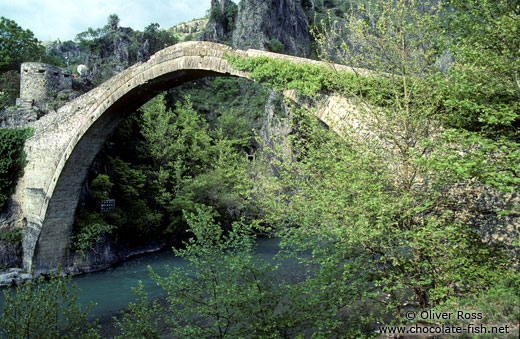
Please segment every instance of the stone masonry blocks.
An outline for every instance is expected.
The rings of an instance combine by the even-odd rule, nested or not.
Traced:
[[[37,102],[46,100],[51,95],[53,91],[56,93],[63,90],[70,90],[72,87],[72,75],[71,71],[62,69],[54,66],[43,63],[29,62],[21,64],[20,97],[21,101],[32,101]]]

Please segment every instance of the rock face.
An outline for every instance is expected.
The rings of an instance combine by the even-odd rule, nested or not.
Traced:
[[[11,268],[6,271],[2,272],[0,272],[0,286],[6,286],[17,283],[25,281],[29,279],[31,279],[31,274],[25,273],[23,269],[15,268]]]
[[[209,20],[208,18],[203,18],[201,19],[196,19],[186,23],[181,23],[169,29],[179,40],[179,42],[195,40],[201,40],[200,37],[205,32],[207,24],[208,24]]]
[[[264,50],[268,50],[305,57],[310,54],[310,36],[308,30],[308,20],[300,1],[296,0],[271,0],[267,1],[247,0],[242,0],[239,5],[237,18],[232,41],[234,48],[246,49],[251,48]],[[281,47],[276,41],[283,44]]]
[[[23,128],[40,118],[49,112],[56,109],[81,93],[73,91],[73,79],[71,71],[43,63],[29,62],[21,63],[20,76],[20,96],[16,101],[16,106],[9,107],[0,114],[0,127],[5,128]]]
[[[290,157],[292,153],[290,142],[288,138],[292,131],[290,111],[287,108],[283,101],[283,96],[273,90],[269,90],[269,95],[265,105],[265,114],[262,125],[259,132],[259,136],[264,144],[269,147],[274,149],[277,146],[282,146],[286,156]]]
[[[150,252],[154,252],[165,248],[166,242],[163,240],[150,241],[149,243],[140,245],[127,243],[119,243],[117,239],[112,236],[105,235],[102,240],[97,242],[92,249],[83,255],[79,253],[73,253],[70,258],[71,262],[70,266],[66,268],[67,273],[80,274],[94,272],[109,268],[119,262],[127,259],[132,256]]]
[[[80,63],[84,61],[86,56],[86,52],[81,48],[80,44],[73,41],[65,41],[63,42],[58,39],[55,41],[46,41],[42,42],[46,49],[46,53],[59,59],[68,66]]]
[[[455,205],[450,207],[455,211],[454,216],[456,221],[461,222],[468,225],[472,225],[484,243],[495,244],[503,248],[513,257],[520,259],[520,247],[515,244],[515,240],[520,238],[520,213],[514,211],[504,214],[500,213],[508,210],[513,206],[520,206],[520,196],[518,191],[514,193],[503,193],[472,182],[462,182],[452,187],[450,193]],[[514,262],[515,267],[520,267],[520,261]]]
[[[95,47],[91,48],[87,57],[86,65],[89,70],[88,79],[96,84],[106,80],[111,77],[119,73],[135,63],[147,60],[150,56],[150,44],[147,40],[143,40],[139,34],[130,28],[126,27],[114,27],[104,37],[99,40]],[[137,45],[133,42],[139,42]]]
[[[20,267],[22,266],[21,253],[21,244],[18,242],[8,242],[0,240],[0,270],[7,268]]]
[[[229,0],[211,0],[210,16],[200,40],[204,41],[219,42],[225,42],[230,40],[235,25],[235,21],[237,9],[237,5]]]

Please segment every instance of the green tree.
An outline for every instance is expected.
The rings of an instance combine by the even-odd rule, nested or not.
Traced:
[[[273,268],[253,255],[254,238],[251,228],[241,223],[234,223],[232,229],[225,235],[221,226],[214,222],[212,209],[204,206],[198,206],[195,213],[191,213],[186,216],[189,226],[189,232],[194,235],[185,243],[185,249],[174,249],[175,253],[188,261],[188,268],[171,269],[167,277],[160,277],[152,273],[159,286],[163,287],[168,293],[168,314],[166,321],[172,334],[179,337],[218,338],[230,338],[251,335],[255,337],[277,337],[277,325],[274,312],[280,296],[275,294],[271,281]]]
[[[75,40],[78,42],[82,49],[87,50],[87,51],[91,49],[95,50],[97,39],[104,35],[105,32],[101,28],[95,29],[94,29],[90,27],[85,31],[77,34]]]
[[[444,38],[444,53],[453,55],[454,60],[439,83],[443,97],[441,118],[451,130],[445,134],[448,143],[464,143],[466,149],[474,150],[457,163],[459,172],[465,172],[466,177],[474,177],[485,184],[505,192],[514,192],[520,183],[520,172],[517,164],[520,160],[520,148],[518,144],[520,108],[520,85],[519,80],[520,68],[519,39],[520,25],[520,5],[517,1],[502,0],[494,1],[448,0],[443,2],[441,14],[442,21],[440,33]],[[444,165],[453,167],[454,163]]]
[[[182,210],[193,211],[196,204],[205,204],[216,207],[222,218],[231,211],[241,209],[245,198],[245,190],[248,186],[246,170],[248,164],[246,156],[240,147],[250,140],[239,134],[239,138],[224,134],[224,129],[230,126],[222,118],[222,124],[211,131],[209,123],[194,110],[189,99],[183,104],[177,103],[174,111],[167,108],[164,95],[160,95],[143,106],[142,122],[142,131],[145,153],[149,154],[153,160],[157,187],[159,191],[157,195],[157,203],[168,211],[169,229],[173,230],[182,224]]]
[[[310,290],[328,292],[329,318],[316,318],[317,328],[341,331],[343,324],[334,317],[342,308],[348,310],[360,305],[380,317],[389,311],[400,321],[402,306],[409,298],[422,308],[434,306],[454,297],[474,293],[495,283],[508,268],[508,260],[496,246],[482,243],[477,231],[471,223],[457,216],[456,192],[449,189],[466,180],[477,177],[477,168],[482,169],[497,154],[479,147],[474,152],[468,137],[455,139],[453,130],[444,130],[438,113],[445,103],[440,89],[443,75],[436,62],[441,53],[438,33],[434,28],[439,19],[436,7],[413,1],[372,2],[353,10],[346,22],[335,22],[315,36],[323,58],[353,66],[352,74],[345,78],[339,73],[336,79],[350,79],[350,84],[338,87],[317,69],[309,67],[306,74],[314,79],[305,90],[331,85],[350,98],[357,109],[340,122],[343,128],[339,137],[330,131],[321,131],[319,125],[309,120],[294,143],[298,163],[278,155],[279,175],[267,183],[264,198],[266,217],[271,225],[278,225],[279,234],[287,239],[287,246],[303,251],[312,249],[317,271],[308,281]],[[364,315],[358,318],[358,324],[369,323],[381,318]],[[287,69],[278,69],[270,78],[288,74],[293,77]],[[503,186],[514,187],[515,175],[503,176],[509,180]],[[355,67],[369,68],[370,72],[360,72]],[[361,326],[353,329],[363,332],[369,328]],[[289,228],[282,225],[298,225]]]
[[[21,28],[15,21],[8,19],[4,17],[0,17],[0,72],[4,72],[8,70],[19,70],[20,64],[26,61],[39,61],[40,58],[44,56],[45,49],[34,36],[30,30]]]
[[[226,7],[225,7],[223,15],[226,21],[225,20],[226,26],[226,31],[230,32],[233,30],[236,23],[236,19],[238,12],[238,5],[231,1],[230,1]]]
[[[182,209],[193,210],[193,194],[186,196],[177,194],[183,186],[205,170],[210,158],[211,139],[207,132],[205,122],[192,108],[188,101],[185,105],[177,104],[175,110],[167,109],[163,94],[152,100],[144,106],[142,131],[145,141],[145,146],[154,161],[154,166],[157,172],[157,178],[159,191],[157,195],[158,203],[168,211],[171,222],[168,229],[172,230],[179,226],[182,219]]]
[[[177,103],[175,110],[168,109],[165,102],[164,93],[148,102],[143,108],[143,116],[142,114],[143,126],[142,133],[145,139],[147,149],[159,167],[178,168],[176,176],[181,177],[189,167],[192,174],[200,173],[201,167],[209,157],[209,151],[211,138],[207,133],[207,126],[205,120],[200,117],[194,110],[189,99],[185,104]]]
[[[157,192],[159,189],[153,180],[156,176],[155,171],[147,166],[140,166],[126,161],[118,157],[113,158],[109,157],[108,161],[113,170],[114,182],[113,196],[116,200],[116,209],[106,216],[107,221],[122,229],[131,230],[145,233],[151,230],[157,230],[161,223],[164,212],[164,210],[160,209],[155,202]]]
[[[459,180],[457,176],[432,172],[419,161],[438,151],[440,145],[432,143],[441,127],[434,117],[440,102],[434,90],[435,62],[438,51],[435,47],[436,37],[431,28],[432,22],[436,17],[434,10],[424,13],[418,2],[397,0],[385,3],[374,2],[351,14],[343,32],[329,29],[317,38],[325,57],[332,57],[354,67],[368,68],[374,77],[385,80],[388,97],[382,106],[376,107],[366,101],[365,96],[355,92],[359,111],[356,117],[371,140],[362,146],[350,136],[359,137],[354,130],[345,130],[345,136],[356,152],[348,152],[346,159],[347,164],[356,158],[358,162],[352,170],[356,173],[378,173],[377,180],[366,180],[366,188],[357,188],[368,194],[362,199],[354,199],[352,208],[357,205],[366,211],[354,217],[348,224],[366,223],[381,246],[372,243],[366,250],[377,256],[388,270],[375,269],[382,274],[381,279],[398,279],[394,290],[388,291],[393,294],[404,287],[412,289],[422,308],[436,301],[431,295],[436,282],[436,271],[443,268],[450,272],[438,255],[448,249],[436,248],[435,242],[418,242],[418,235],[432,239],[439,237],[439,243],[450,244],[456,239],[449,238],[450,231],[459,228],[442,206],[448,198],[442,188]],[[362,154],[370,163],[357,159]],[[377,236],[378,224],[382,233]],[[407,246],[411,251],[402,252]],[[362,235],[358,240],[366,241]]]
[[[116,326],[121,330],[123,336],[118,336],[115,338],[147,338],[151,339],[160,338],[162,333],[165,329],[160,324],[160,322],[165,310],[161,308],[157,301],[150,302],[147,295],[144,291],[144,287],[141,281],[139,281],[138,287],[132,289],[136,295],[137,299],[135,303],[129,303],[128,310],[123,312],[123,316],[121,320],[114,318]]]
[[[70,283],[71,276],[63,276],[58,272],[53,272],[48,282],[43,276],[37,279],[31,279],[23,283],[18,284],[16,288],[4,290],[5,301],[0,320],[0,331],[9,338],[99,338],[96,326],[87,321],[87,316],[95,305],[91,304],[83,310],[77,303],[77,288]]]
[[[152,23],[145,28],[143,33],[144,39],[148,40],[150,44],[150,53],[154,53],[160,50],[169,46],[173,45],[178,42],[178,41],[174,34],[164,29],[160,29],[160,25],[156,23]]]
[[[443,6],[442,17],[444,21],[440,32],[445,38],[446,48],[455,60],[447,72],[445,91],[446,120],[451,126],[460,127],[473,131],[481,131],[494,137],[498,135],[518,136],[518,129],[520,125],[520,2],[512,0],[447,0],[442,2]]]
[[[31,129],[18,130],[10,129],[0,129],[0,210],[2,209],[14,190],[18,179],[23,173],[23,169],[26,163],[23,148],[25,141],[32,133]]]
[[[269,51],[277,53],[281,53],[285,50],[285,46],[283,43],[276,39],[272,39],[267,42],[267,43]]]
[[[107,26],[106,26],[108,29],[115,30],[119,27],[120,19],[118,15],[116,14],[110,14],[107,20]]]
[[[95,199],[102,200],[108,199],[109,196],[112,188],[114,184],[112,183],[111,182],[109,176],[104,174],[99,174],[92,182],[91,184],[92,188],[92,193]]]
[[[88,213],[80,212],[76,218],[75,233],[72,239],[71,249],[79,253],[84,256],[98,244],[102,240],[104,236],[111,233],[116,227],[107,223],[104,219],[101,213],[95,212]]]
[[[20,80],[20,75],[18,71],[11,70],[0,74],[0,108],[7,106],[11,106],[15,104],[16,100],[19,96]]]

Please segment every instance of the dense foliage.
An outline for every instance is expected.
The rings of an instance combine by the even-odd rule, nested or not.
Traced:
[[[91,304],[82,310],[77,301],[78,289],[70,283],[70,277],[61,276],[58,272],[52,274],[47,282],[43,276],[37,279],[27,281],[18,285],[12,289],[8,289],[4,291],[5,302],[0,317],[0,332],[8,339],[28,338],[99,338],[94,324],[88,322],[87,315],[95,305]]]
[[[7,18],[0,17],[0,109],[5,107],[14,105],[16,99],[19,95],[20,81],[20,67],[23,62],[43,62],[53,64],[60,66],[66,66],[62,61],[53,54],[49,54],[41,43],[34,36],[30,30],[21,28],[16,22]]]
[[[301,272],[292,272],[284,278],[279,276],[279,266],[266,262],[254,254],[255,232],[258,226],[235,222],[228,232],[223,232],[222,225],[215,223],[212,208],[200,206],[197,211],[186,216],[189,226],[190,238],[184,243],[185,249],[173,249],[177,255],[187,260],[187,268],[171,269],[167,276],[161,277],[151,271],[152,276],[167,293],[167,304],[163,306],[149,300],[141,285],[135,291],[137,299],[123,315],[123,320],[116,323],[125,337],[142,336],[152,338],[158,338],[167,333],[182,338],[192,337],[209,338],[231,338],[252,336],[256,338],[293,338],[312,329],[315,335],[323,337],[346,334],[335,327],[339,322],[331,305],[336,303],[329,290],[305,280]],[[358,314],[348,318],[352,333],[361,333],[363,324],[356,323],[358,315],[371,313],[360,310]]]
[[[18,71],[10,70],[0,74],[0,108],[7,106],[12,105],[16,102],[16,98],[19,96],[20,80],[20,75]]]
[[[163,234],[182,236],[185,225],[182,211],[193,212],[198,204],[212,206],[219,214],[218,220],[228,226],[241,215],[247,212],[247,193],[252,184],[247,181],[248,164],[248,153],[253,149],[251,128],[258,124],[259,109],[263,109],[262,101],[266,94],[257,86],[244,86],[249,92],[244,96],[239,95],[240,80],[216,78],[203,82],[204,89],[185,85],[182,90],[171,90],[168,94],[164,93],[153,99],[141,108],[140,112],[127,119],[115,133],[95,162],[105,164],[103,170],[95,170],[92,175],[86,208],[78,211],[73,249],[84,253],[102,239],[104,234],[118,234],[125,240],[125,234],[141,234],[143,239],[164,238]],[[116,208],[108,213],[99,213],[99,202],[109,198],[116,200]],[[240,113],[245,105],[251,110],[244,117]],[[194,95],[189,99],[180,99],[184,95]],[[208,102],[208,97],[213,97],[213,102]],[[200,112],[194,111],[194,104]],[[175,103],[171,109],[169,102]]]
[[[223,30],[226,32],[230,32],[234,29],[236,18],[238,11],[238,5],[231,1],[223,9],[221,5],[212,6],[209,12],[209,19],[219,23],[223,26]]]
[[[0,72],[4,72],[8,70],[19,70],[20,63],[27,61],[38,61],[44,54],[44,48],[34,36],[30,30],[25,30],[12,20],[8,19],[4,17],[0,17]]]
[[[284,286],[269,285],[289,299],[271,305],[265,312],[274,312],[277,326],[270,331],[275,335],[312,331],[316,336],[360,337],[373,335],[376,323],[405,323],[402,310],[410,305],[423,309],[435,308],[451,311],[455,308],[487,311],[487,319],[492,322],[517,321],[520,298],[517,282],[519,274],[511,269],[511,262],[500,243],[483,242],[477,225],[464,216],[463,200],[467,183],[504,192],[513,192],[518,186],[518,146],[514,138],[515,130],[503,129],[504,125],[513,126],[505,117],[500,124],[482,124],[483,118],[472,117],[462,125],[457,123],[453,97],[457,88],[468,83],[454,76],[457,66],[444,70],[438,61],[445,52],[438,40],[438,12],[408,2],[392,1],[388,3],[372,3],[369,14],[359,7],[344,24],[345,32],[322,25],[327,29],[315,37],[324,57],[358,67],[370,68],[370,72],[335,73],[325,67],[296,65],[281,60],[230,58],[230,62],[239,69],[250,71],[253,78],[279,90],[295,89],[302,95],[319,99],[319,93],[339,93],[350,96],[359,109],[351,118],[357,120],[351,125],[345,124],[341,137],[317,124],[313,118],[304,113],[294,116],[296,132],[292,139],[294,158],[274,149],[267,157],[278,175],[267,180],[263,178],[252,195],[264,214],[263,222],[279,237],[285,250],[309,264],[309,276],[305,281]],[[233,303],[240,300],[240,294],[232,294],[217,305],[200,300],[182,314],[194,312],[189,318],[175,316],[179,306],[170,311],[175,320],[184,319],[182,329],[200,334],[223,328],[203,316],[204,306],[216,308],[227,304],[226,312],[248,314]],[[228,279],[198,275],[202,285],[171,293],[175,305],[190,305],[190,298],[217,280],[222,287],[233,283],[233,274],[227,273]],[[485,103],[481,97],[465,95],[463,99],[467,107],[479,100],[491,112],[496,102]],[[172,279],[167,289],[179,286],[179,271],[166,278],[157,278],[164,283]],[[517,105],[504,95],[500,105],[514,113]],[[278,313],[280,309],[291,310],[288,319]],[[202,256],[204,249],[195,246],[189,248]],[[369,132],[360,139],[359,126]],[[230,267],[241,266],[228,257]],[[500,213],[510,213],[507,206]],[[198,320],[206,319],[202,328]],[[499,301],[508,294],[508,301]],[[216,331],[213,336],[226,334]]]
[[[454,64],[450,67],[446,81],[446,104],[449,124],[493,136],[504,135],[518,137],[520,125],[520,2],[512,0],[445,0],[442,15],[444,20],[441,33],[447,38],[448,47],[455,60]]]
[[[335,62],[370,69],[369,74],[352,68],[352,73],[338,74],[324,67],[295,65],[279,60],[231,58],[231,63],[240,69],[250,71],[253,78],[280,89],[296,89],[301,95],[312,96],[320,91],[337,92],[350,95],[358,110],[346,121],[340,137],[315,127],[309,130],[310,136],[303,139],[299,136],[293,142],[299,161],[294,162],[274,152],[280,176],[271,179],[263,194],[267,221],[273,225],[288,247],[299,251],[313,250],[315,264],[320,267],[309,283],[319,290],[330,287],[330,306],[337,309],[363,304],[366,311],[375,302],[381,305],[372,317],[365,318],[367,325],[379,320],[388,312],[401,322],[402,308],[409,298],[421,308],[458,303],[459,298],[472,296],[473,304],[486,291],[502,285],[502,277],[515,274],[499,244],[483,243],[478,227],[469,219],[463,217],[464,205],[458,203],[469,188],[467,183],[514,194],[519,184],[519,153],[515,123],[518,109],[514,94],[514,81],[500,80],[511,89],[500,96],[486,99],[462,88],[488,86],[482,80],[464,77],[472,68],[461,55],[447,73],[438,63],[444,52],[436,25],[450,14],[412,1],[371,2],[354,10],[345,21],[323,22],[324,30],[316,34],[322,57]],[[498,77],[516,73],[516,64],[503,62],[501,68],[491,65],[486,71]],[[510,13],[514,17],[514,8],[508,7],[502,20],[494,19],[503,25],[501,32],[514,33],[517,22],[509,20]],[[518,303],[518,289],[505,287]],[[500,211],[506,214],[519,206],[509,206]],[[470,14],[454,11],[455,15],[476,15],[470,10]],[[515,50],[506,54],[514,60]],[[285,225],[299,225],[290,229]]]
[[[14,190],[18,179],[23,172],[23,169],[25,165],[25,155],[23,148],[25,140],[32,134],[32,130],[28,129],[22,130],[18,130],[0,129],[0,210],[3,209],[6,202]]]
[[[19,229],[13,229],[9,230],[4,230],[0,231],[0,241],[1,241],[9,243],[21,243],[23,235],[21,230]]]
[[[168,309],[160,311],[169,332],[177,337],[209,337],[220,338],[248,336],[252,334],[256,337],[276,337],[277,324],[273,310],[279,296],[273,294],[273,287],[269,283],[271,268],[260,259],[253,256],[254,238],[249,227],[241,223],[235,223],[230,231],[224,236],[221,225],[214,223],[211,208],[197,206],[197,211],[186,216],[189,226],[189,232],[194,235],[185,244],[185,249],[174,250],[176,254],[189,262],[189,268],[171,270],[167,277],[160,277],[151,272],[158,285],[168,292]],[[135,319],[143,319],[142,312],[127,313],[126,322],[122,325],[123,333],[128,333],[128,327],[133,325]],[[145,310],[145,314],[153,310]]]
[[[22,62],[33,61],[40,61],[45,58],[45,49],[35,37],[30,30],[22,28],[14,21],[4,17],[0,17],[0,109],[8,105],[13,105],[19,93],[20,79],[19,71]]]

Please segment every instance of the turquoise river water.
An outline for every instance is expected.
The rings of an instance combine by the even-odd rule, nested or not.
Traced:
[[[83,306],[87,305],[91,300],[97,304],[92,313],[91,317],[99,317],[111,314],[127,307],[128,303],[135,301],[135,295],[130,288],[137,287],[138,281],[142,281],[146,291],[151,299],[165,295],[164,290],[157,286],[148,273],[148,266],[152,267],[155,272],[161,276],[167,275],[166,265],[173,267],[185,267],[187,262],[173,254],[171,249],[159,252],[136,256],[125,261],[107,270],[79,276],[72,279],[80,289],[78,301]],[[271,239],[259,238],[257,242],[256,253],[265,260],[272,261],[279,250],[279,239]],[[283,275],[287,274],[291,275],[298,271],[302,272],[302,267],[294,260],[285,259],[279,272]],[[3,307],[3,293],[0,293],[0,311]]]

